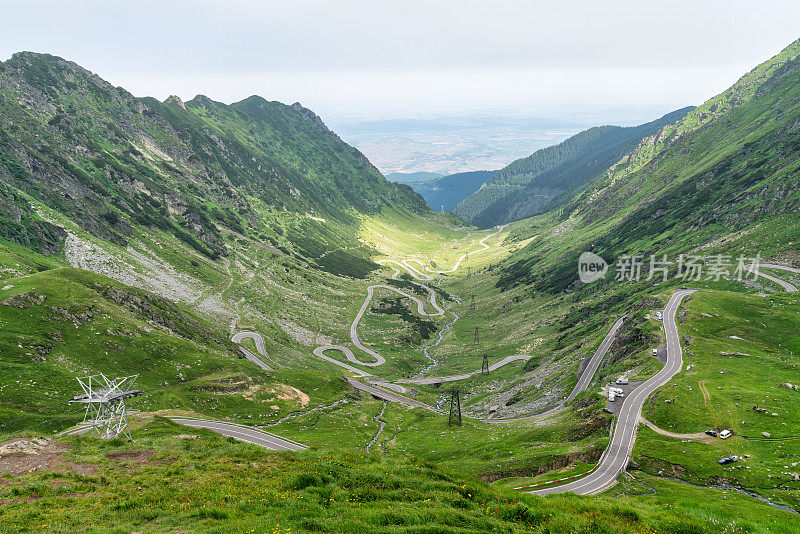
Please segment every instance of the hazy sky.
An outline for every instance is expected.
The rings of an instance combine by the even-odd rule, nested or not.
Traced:
[[[0,0],[3,20],[0,35],[0,61],[20,50],[47,52],[71,59],[139,96],[165,97],[174,93],[188,100],[198,92],[228,103],[255,94],[289,103],[299,101],[328,118],[376,118],[470,112],[476,110],[516,110],[527,115],[560,115],[621,107],[653,115],[688,104],[698,104],[728,86],[746,71],[800,37],[800,1],[684,1],[501,1],[369,0],[163,1]]]

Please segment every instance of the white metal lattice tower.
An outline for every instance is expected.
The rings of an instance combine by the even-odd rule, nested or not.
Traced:
[[[141,391],[133,388],[138,375],[116,378],[111,380],[102,374],[88,376],[77,378],[84,392],[83,394],[77,395],[68,403],[79,403],[86,404],[86,411],[83,424],[91,426],[98,436],[105,439],[112,439],[121,434],[131,439],[128,424],[127,416],[129,412],[126,405],[126,399],[141,395]]]

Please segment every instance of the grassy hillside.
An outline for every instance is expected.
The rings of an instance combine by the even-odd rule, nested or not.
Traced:
[[[791,532],[791,518],[762,504],[748,504],[748,517],[733,507],[722,505],[708,495],[673,506],[638,497],[592,498],[561,496],[544,499],[492,487],[471,477],[413,458],[397,460],[374,455],[318,452],[273,453],[201,430],[180,438],[183,429],[159,418],[137,430],[138,442],[103,441],[92,438],[61,438],[59,446],[47,445],[39,459],[56,466],[60,461],[72,466],[10,476],[6,473],[0,486],[0,532],[165,532],[179,530],[203,532],[420,532],[435,533],[522,532],[599,532],[668,533]]]
[[[103,372],[110,377],[139,374],[138,386],[148,393],[135,401],[136,408],[148,410],[168,409],[210,414],[245,421],[259,420],[268,422],[299,409],[310,409],[339,397],[346,391],[342,382],[318,369],[306,369],[303,374],[279,370],[268,374],[240,357],[238,348],[229,341],[225,330],[197,315],[188,307],[88,271],[62,266],[48,258],[32,254],[24,248],[0,244],[0,265],[4,271],[0,281],[0,372],[3,384],[0,388],[0,434],[34,426],[40,431],[61,430],[82,419],[84,414],[66,402],[80,390],[75,377]],[[294,342],[270,339],[270,352],[275,342],[283,342],[289,350]],[[313,399],[303,396],[314,387]]]
[[[9,199],[15,187],[72,220],[90,234],[124,246],[144,228],[169,232],[212,259],[227,253],[220,232],[233,231],[275,246],[288,239],[292,250],[312,261],[337,248],[341,263],[367,261],[371,253],[357,242],[358,214],[378,213],[383,207],[401,207],[421,214],[427,210],[424,201],[408,187],[387,182],[360,152],[344,143],[312,112],[297,104],[288,106],[254,96],[229,106],[199,96],[186,103],[173,96],[163,103],[151,98],[136,98],[73,63],[48,55],[19,52],[0,66],[0,194]],[[22,201],[15,213],[0,212],[0,236],[51,248],[49,228],[41,223],[29,223]],[[320,266],[336,272],[338,262],[322,260]],[[287,229],[282,236],[274,226],[276,222]]]
[[[798,198],[797,122],[800,112],[797,101],[800,76],[799,41],[751,72],[730,89],[687,115],[684,120],[662,131],[657,138],[646,139],[633,153],[611,168],[605,176],[566,207],[529,220],[518,228],[519,239],[539,236],[504,269],[501,287],[525,282],[542,291],[557,292],[576,287],[575,271],[579,254],[589,249],[613,262],[620,254],[677,254],[689,251],[710,255],[715,253],[772,256],[796,247],[798,228],[795,214]]]
[[[800,408],[800,393],[787,385],[796,383],[800,364],[800,339],[797,335],[797,315],[800,310],[800,300],[796,294],[775,294],[768,297],[704,291],[695,294],[689,302],[681,333],[689,340],[684,359],[687,369],[648,401],[644,415],[662,429],[679,433],[694,433],[712,429],[729,429],[735,433],[730,439],[686,442],[643,429],[637,442],[634,459],[642,469],[654,475],[660,471],[689,482],[701,484],[728,484],[749,489],[795,508],[800,504],[796,490],[800,488],[800,447],[797,442],[800,426],[795,416]],[[732,453],[745,458],[731,466],[721,466],[716,461]]]
[[[635,127],[602,126],[589,129],[573,136],[557,145],[542,149],[530,156],[513,162],[495,173],[487,185],[462,201],[454,211],[457,215],[472,223],[485,228],[531,216],[545,210],[553,201],[590,183],[621,157],[634,149],[643,138],[649,136],[686,115],[693,108],[685,108],[668,114],[657,120]]]
[[[133,443],[66,437],[50,469],[14,471],[0,457],[0,528],[11,530],[131,530],[411,532],[792,532],[794,518],[746,496],[662,480],[664,472],[707,485],[723,477],[795,506],[795,482],[768,471],[797,461],[795,441],[752,443],[740,435],[755,422],[777,437],[792,437],[793,390],[776,391],[795,369],[796,297],[777,294],[772,283],[699,279],[682,328],[691,368],[657,395],[645,414],[665,429],[690,432],[727,424],[739,434],[724,444],[686,443],[642,430],[635,454],[642,470],[613,490],[612,497],[539,499],[506,490],[518,483],[549,480],[593,466],[606,446],[612,419],[597,392],[601,384],[620,375],[646,379],[660,368],[651,350],[663,341],[660,325],[651,315],[683,280],[577,283],[576,255],[590,248],[608,257],[623,253],[746,254],[798,262],[797,165],[799,60],[790,51],[757,70],[720,98],[714,117],[690,114],[661,141],[652,137],[573,201],[495,232],[465,226],[454,214],[433,214],[410,190],[389,184],[307,110],[252,98],[229,107],[200,97],[189,102],[137,100],[60,60],[22,55],[2,66],[0,77],[14,96],[0,100],[11,119],[3,124],[3,234],[0,247],[0,434],[61,429],[80,418],[64,402],[75,393],[75,375],[139,373],[146,394],[130,402],[141,413]],[[411,301],[379,288],[357,327],[360,340],[386,357],[386,365],[364,369],[384,378],[408,378],[430,365],[429,376],[476,371],[483,359],[525,353],[530,359],[456,382],[463,394],[464,426],[448,427],[446,416],[377,400],[348,388],[343,368],[313,355],[315,346],[338,344],[353,348],[350,328],[370,285],[387,284],[422,296],[426,291],[377,261],[407,259],[435,274],[429,284],[446,313],[422,317]],[[152,418],[169,410],[259,425],[313,447],[305,453],[278,455]],[[619,316],[627,318],[588,390],[548,417],[495,425],[475,419],[526,414],[557,405],[577,382],[577,371]],[[246,329],[263,334],[271,371],[263,371],[240,357],[228,336]],[[752,455],[752,470],[719,473],[713,459],[730,444]],[[410,386],[408,394],[433,406],[447,407],[449,386]],[[58,106],[68,110],[70,95],[80,94],[82,121],[41,119]],[[105,159],[85,182],[78,179],[78,152]],[[779,414],[766,421],[744,403],[743,395],[758,396]],[[702,407],[691,380],[703,380],[717,406]],[[103,139],[99,152],[84,141],[90,130]],[[758,359],[765,368],[751,369],[742,353]],[[57,144],[47,135],[69,136],[77,142]],[[26,123],[37,136],[12,126]],[[675,403],[658,403],[669,392]]]

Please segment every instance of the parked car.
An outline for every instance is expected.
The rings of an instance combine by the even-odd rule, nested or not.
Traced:
[[[616,380],[616,384],[621,385],[625,385],[629,384],[629,382],[627,378],[620,378]]]
[[[716,431],[714,430],[708,430],[704,433],[712,437],[717,437],[718,435]]]
[[[726,439],[732,435],[732,433],[731,431],[726,429],[727,430],[723,430],[719,433],[719,437],[722,439]]]
[[[658,350],[659,349],[655,348],[653,349],[652,350],[652,355],[654,356],[658,356]]]

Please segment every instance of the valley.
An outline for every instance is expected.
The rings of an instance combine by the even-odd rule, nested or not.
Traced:
[[[264,531],[271,532],[794,532],[799,508],[798,288],[800,284],[799,40],[713,98],[639,127],[591,129],[503,168],[453,213],[437,213],[408,185],[389,182],[362,153],[346,144],[308,108],[251,97],[229,105],[206,98],[138,98],[61,57],[23,52],[0,64],[0,469],[0,532]],[[127,400],[131,437],[100,438],[73,399],[81,390],[76,378],[100,373],[110,377],[137,375],[136,390]],[[587,253],[596,278],[583,279]]]

